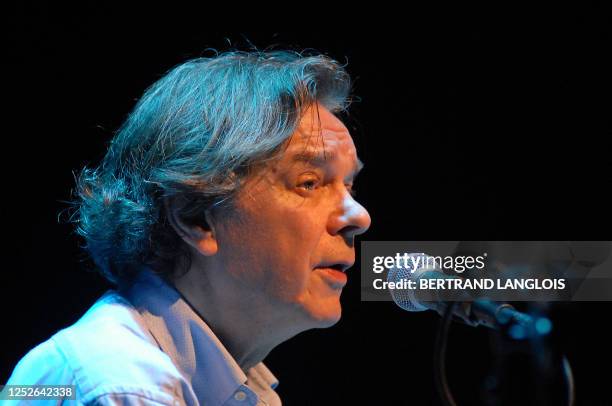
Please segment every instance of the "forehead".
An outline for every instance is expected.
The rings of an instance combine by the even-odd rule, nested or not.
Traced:
[[[347,157],[353,157],[357,160],[356,153],[356,149],[352,138],[346,126],[334,115],[321,105],[315,105],[306,110],[296,130],[290,139],[284,155],[289,159],[295,156],[316,156],[322,154],[327,154],[335,156],[339,155]]]

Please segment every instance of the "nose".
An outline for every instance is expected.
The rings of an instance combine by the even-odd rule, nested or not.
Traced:
[[[329,232],[333,235],[339,234],[346,240],[348,244],[352,246],[354,241],[355,236],[365,233],[371,225],[371,218],[367,210],[348,193],[346,193],[342,200],[340,209],[335,214],[331,216],[329,224]]]

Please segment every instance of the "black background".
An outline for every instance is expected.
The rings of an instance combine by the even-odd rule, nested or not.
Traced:
[[[171,67],[189,58],[212,54],[205,49],[248,49],[250,43],[258,47],[313,48],[346,63],[359,99],[352,107],[348,123],[366,166],[358,182],[358,197],[369,210],[374,223],[362,240],[609,240],[612,160],[610,156],[610,20],[608,11],[593,5],[580,9],[498,10],[480,8],[453,10],[372,10],[367,17],[351,18],[346,10],[335,18],[328,9],[312,5],[284,19],[236,19],[236,10],[221,11],[178,6],[171,9],[92,5],[58,8],[38,3],[16,7],[5,15],[8,44],[3,51],[8,69],[3,81],[2,210],[5,258],[1,282],[3,318],[0,382],[6,382],[19,357],[59,329],[72,323],[110,286],[87,267],[71,227],[58,219],[73,186],[73,172],[102,158],[107,142],[145,89]],[[334,328],[306,332],[273,350],[266,362],[281,381],[278,390],[285,404],[439,405],[434,386],[432,362],[437,317],[434,313],[407,314],[391,303],[364,303],[360,301],[358,262],[343,295],[343,318]],[[607,389],[611,356],[610,303],[574,303],[555,307],[550,347],[567,354],[575,370],[578,405],[612,405]],[[450,333],[449,380],[460,405],[486,404],[483,389],[499,355],[493,332],[456,325]],[[534,393],[539,378],[524,386],[524,370],[508,366],[517,405],[537,404],[535,399],[563,389],[541,385],[542,395]],[[274,24],[284,20],[286,29]]]

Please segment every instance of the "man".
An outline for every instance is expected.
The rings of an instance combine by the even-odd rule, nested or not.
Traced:
[[[290,52],[254,53],[233,52],[180,64],[147,91],[114,138],[100,167],[83,170],[78,180],[78,201],[74,219],[92,257],[102,274],[118,286],[107,293],[74,325],[59,332],[23,357],[7,384],[74,384],[77,404],[280,405],[280,400],[274,389],[278,382],[262,361],[275,346],[305,330],[333,325],[341,318],[340,294],[347,281],[346,271],[355,261],[354,238],[368,229],[371,217],[353,197],[353,182],[362,166],[348,130],[334,114],[347,108],[350,82],[345,70],[325,56],[304,57]]]

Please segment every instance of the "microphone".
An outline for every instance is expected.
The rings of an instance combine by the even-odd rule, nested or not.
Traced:
[[[436,336],[436,350],[434,354],[434,370],[436,385],[444,404],[452,406],[456,405],[448,384],[446,375],[445,358],[451,314],[467,324],[476,327],[481,325],[494,329],[499,329],[508,333],[511,338],[519,340],[527,338],[536,340],[550,331],[551,321],[544,317],[536,319],[529,315],[518,311],[509,304],[474,297],[466,291],[459,291],[457,296],[451,301],[441,298],[436,289],[434,295],[429,291],[410,289],[390,289],[393,300],[401,308],[407,311],[414,312],[429,310],[435,310],[444,317]],[[411,281],[416,282],[416,286],[420,286],[420,280],[426,280],[453,279],[463,281],[467,279],[459,276],[445,274],[427,254],[421,253],[404,254],[411,260],[405,262],[404,268],[397,265],[388,270],[387,281],[395,286],[406,286],[405,282]],[[567,384],[569,404],[573,404],[574,394],[573,376],[568,359],[564,355],[562,359],[563,371]]]
[[[475,298],[466,292],[461,292],[453,311],[453,315],[468,325],[476,327],[480,325],[495,329],[515,326],[520,327],[524,331],[534,332],[542,329],[537,327],[533,318],[526,314],[518,311],[510,304]],[[408,258],[421,259],[407,261],[407,267],[391,267],[388,272],[387,281],[401,284],[402,280],[412,280],[419,284],[419,279],[465,279],[458,276],[447,275],[440,269],[433,266],[423,266],[417,269],[413,269],[414,264],[423,264],[434,263],[434,261],[427,261],[428,255],[423,253],[409,253]],[[398,306],[407,311],[414,312],[429,310],[436,310],[441,316],[447,307],[448,302],[428,292],[426,299],[421,291],[413,289],[390,289],[393,300]]]

